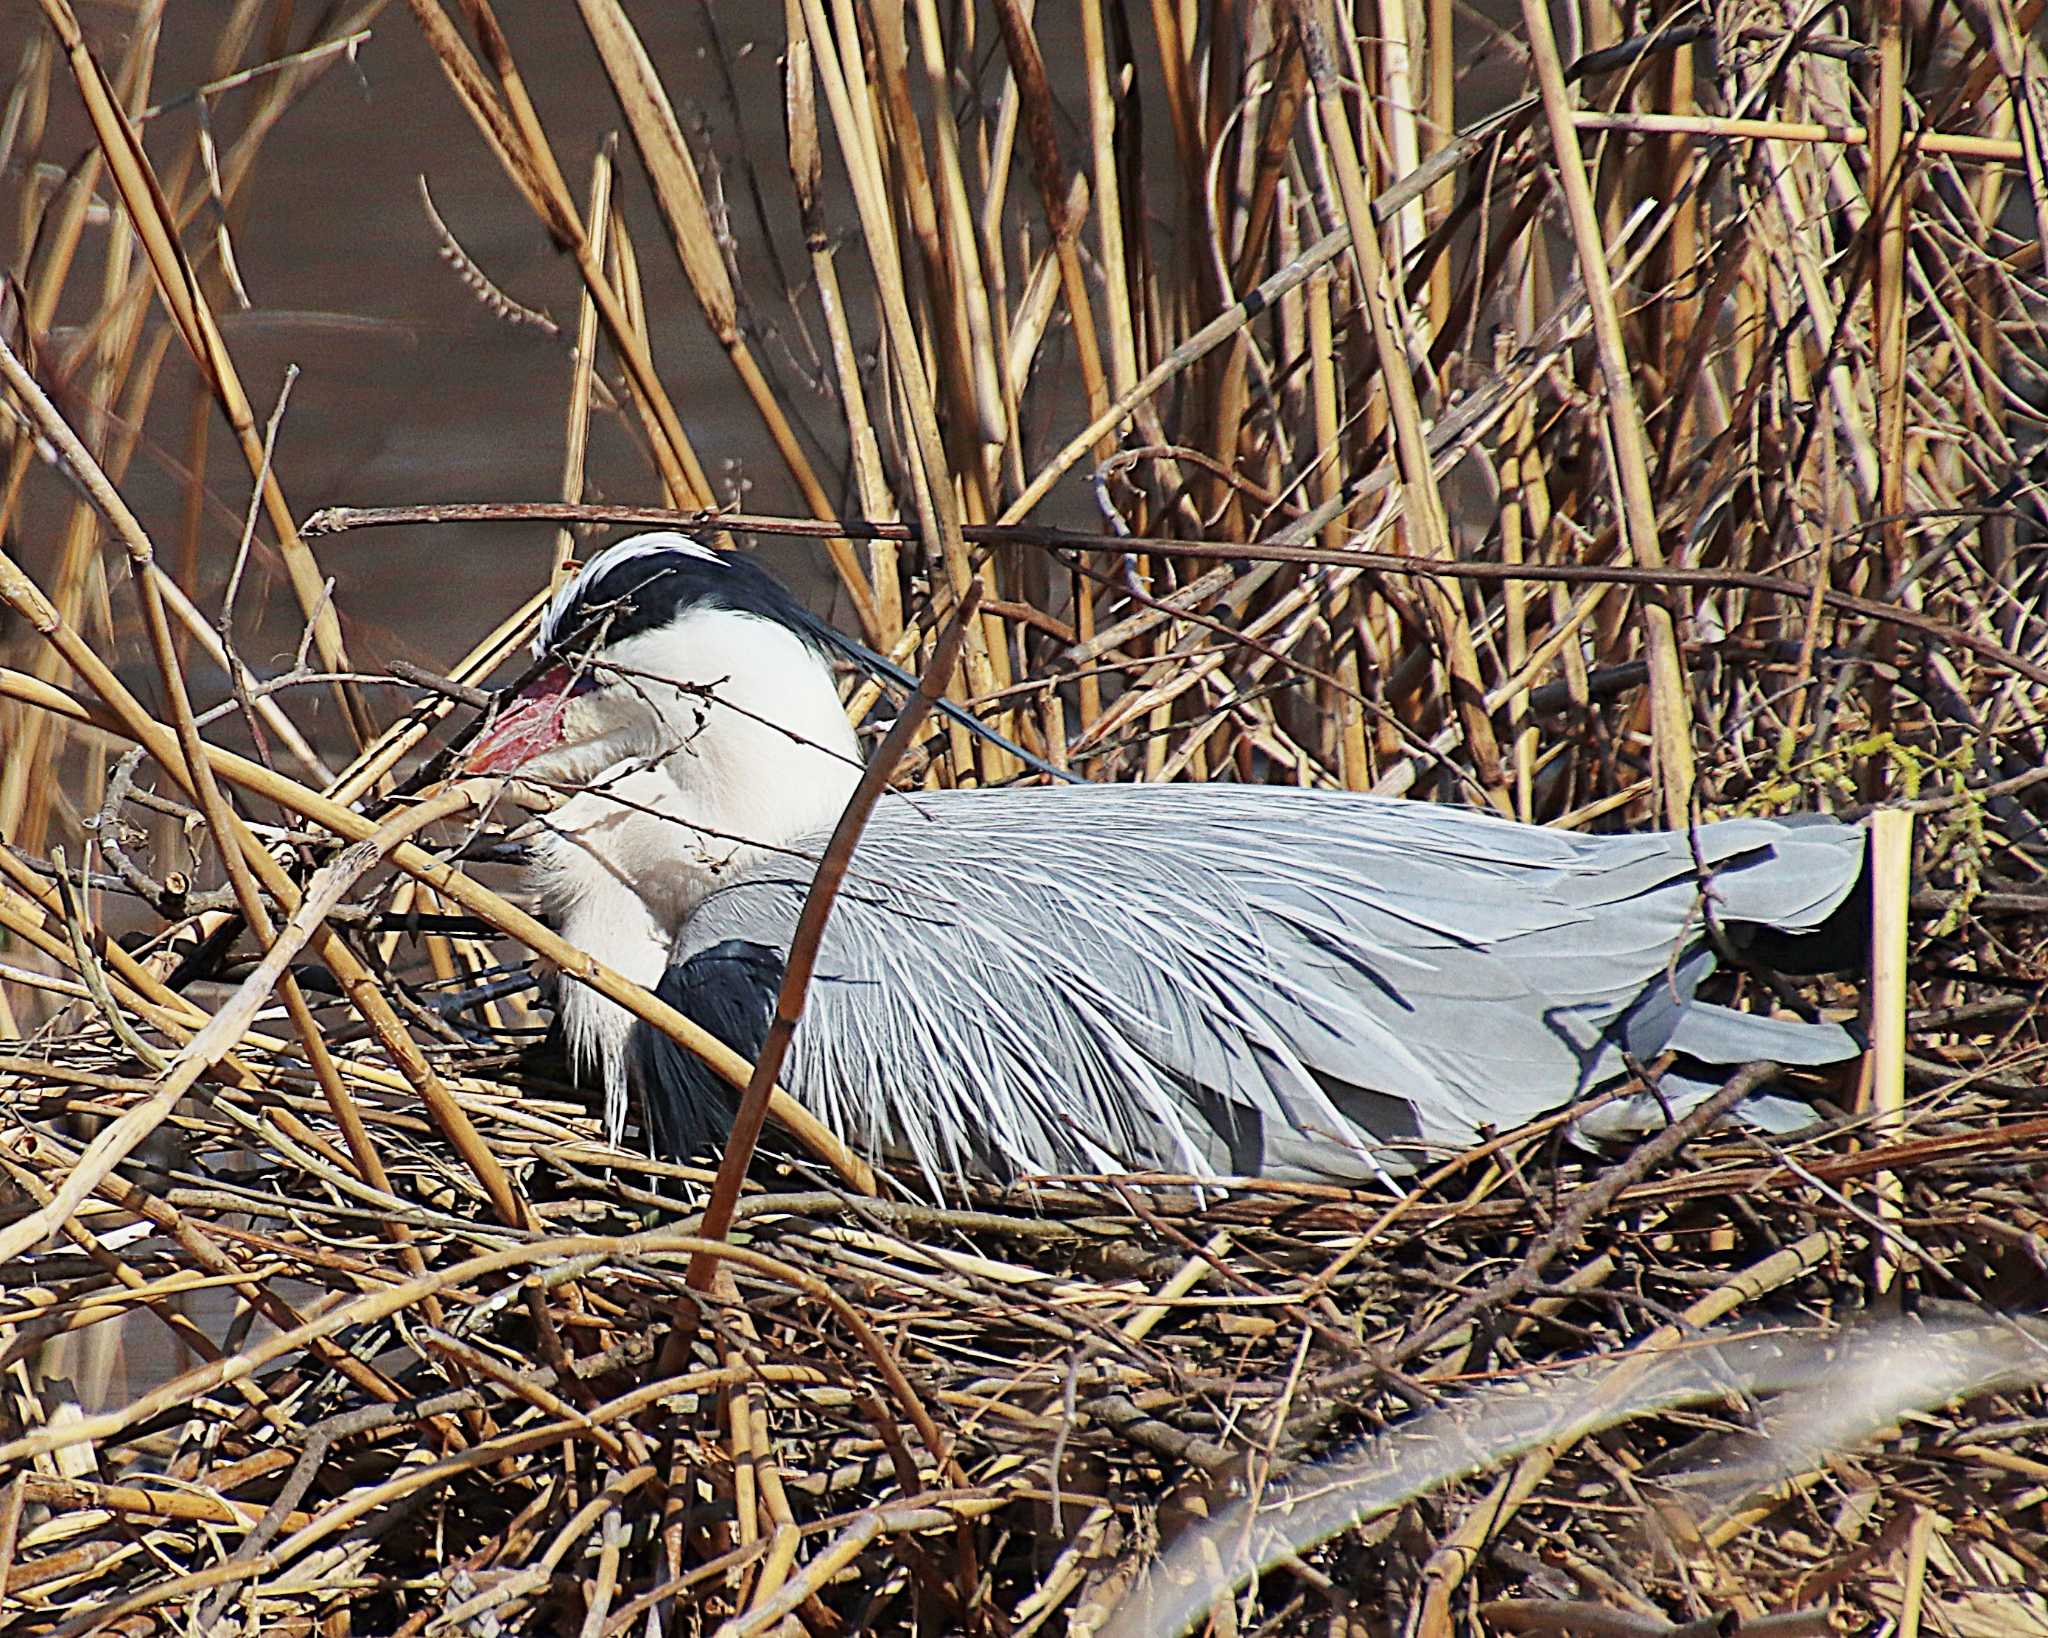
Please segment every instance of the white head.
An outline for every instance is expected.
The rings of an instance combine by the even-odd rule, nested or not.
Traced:
[[[716,551],[680,534],[664,532],[634,536],[602,551],[555,594],[536,637],[535,656],[557,662],[507,704],[469,753],[465,772],[515,775],[572,794],[544,822],[531,877],[544,905],[571,942],[650,989],[658,982],[681,924],[725,873],[758,849],[816,846],[836,822],[860,775],[860,750],[834,687],[821,626],[752,560]],[[621,1113],[629,1016],[578,984],[563,993],[563,1018],[577,1056],[597,1063]]]

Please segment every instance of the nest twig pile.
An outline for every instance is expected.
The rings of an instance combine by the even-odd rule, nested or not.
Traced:
[[[581,317],[563,373],[568,455],[558,501],[482,514],[550,530],[557,576],[601,519],[816,537],[848,623],[916,670],[979,583],[953,692],[1035,757],[1098,779],[1266,779],[1468,802],[1557,826],[1684,824],[1700,813],[1905,810],[1919,822],[1908,982],[1808,999],[1906,1036],[1792,1141],[1688,1117],[1621,1157],[1571,1148],[1567,1113],[1442,1162],[1402,1198],[1300,1186],[1077,1178],[937,1205],[816,1133],[757,1166],[728,1235],[700,1232],[706,1174],[622,1150],[540,1054],[529,954],[687,1038],[688,1022],[584,959],[487,884],[490,790],[442,780],[448,730],[530,632],[543,589],[440,675],[365,668],[276,454],[214,315],[237,290],[226,227],[269,131],[364,41],[367,17],[234,9],[189,153],[145,119],[157,33],[91,37],[65,0],[46,0],[0,127],[32,245],[0,305],[6,393],[0,795],[0,1243],[7,1373],[0,1439],[0,1626],[24,1632],[1091,1632],[1808,1631],[1882,1623],[1982,1635],[2048,1631],[2043,1339],[2048,638],[2041,603],[2044,167],[2038,0],[1923,13],[1588,7],[1575,59],[1531,0],[1515,37],[1423,8],[1279,5],[1081,9],[1075,38],[1023,8],[798,2],[778,34],[785,141],[739,140],[740,96],[680,115],[621,5],[581,7],[680,267],[809,520],[724,510],[668,389],[616,149],[576,193],[489,4],[410,8],[461,106],[553,242]],[[159,363],[189,353],[250,472],[238,538],[135,512],[123,494]],[[274,570],[304,617],[297,659],[268,671],[245,657],[237,594]],[[916,746],[902,777],[935,784],[1030,777],[1002,744],[942,729]],[[638,445],[652,510],[585,496],[591,439]],[[450,264],[508,324],[535,317],[448,234]],[[84,154],[45,158],[60,96],[92,133]],[[22,500],[47,483],[69,510],[46,537]]]
[[[55,1416],[14,1436],[12,1596],[22,1631],[147,1630],[329,1631],[347,1609],[358,1631],[639,1631],[655,1606],[709,1630],[878,1628],[1157,1631],[1160,1605],[1246,1630],[1380,1630],[1391,1609],[1525,1630],[1666,1631],[1693,1618],[1803,1617],[1802,1632],[1891,1620],[1916,1600],[1961,1632],[2037,1630],[2042,1556],[2041,1331],[1982,1318],[2037,1302],[2048,1241],[2048,1124],[2032,1106],[1958,1093],[1872,1146],[1853,1127],[1782,1148],[1727,1127],[1696,1137],[1678,1169],[1554,1163],[1555,1133],[1522,1135],[1403,1201],[1264,1184],[1201,1203],[1169,1182],[1078,1180],[950,1207],[865,1199],[796,1175],[765,1177],[739,1208],[728,1300],[701,1304],[684,1283],[694,1237],[687,1175],[606,1149],[580,1107],[483,1081],[454,1083],[533,1214],[509,1229],[398,1090],[360,1091],[390,1171],[388,1192],[355,1177],[300,1066],[251,1043],[242,1060],[259,1079],[173,1117],[159,1161],[104,1188],[11,1306],[24,1338],[128,1312],[181,1338],[190,1368],[107,1413]],[[15,1059],[8,1101],[21,1119],[114,1115],[140,1090],[105,1037],[38,1074]],[[1915,1322],[1880,1335],[1875,1366],[1835,1344],[1867,1327],[1874,1267],[1896,1255]],[[181,1313],[181,1295],[236,1280],[259,1324],[221,1347]],[[48,1134],[8,1171],[33,1199],[59,1188],[77,1151]],[[1887,1253],[1872,1178],[1896,1179],[1896,1251]],[[1965,1357],[1926,1388],[1917,1351],[1934,1339]],[[1799,1432],[1815,1416],[1855,1448],[1840,1452]],[[1233,1611],[1231,1578],[1261,1568]]]

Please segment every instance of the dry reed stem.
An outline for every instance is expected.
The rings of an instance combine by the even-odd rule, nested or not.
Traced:
[[[1536,0],[1523,0],[1523,17],[1541,90],[1598,349],[1615,464],[1623,498],[1622,515],[1629,558],[1654,571],[1665,563],[1641,416],[1627,359],[1617,307],[1607,274],[1608,264],[1548,10]],[[1675,829],[1690,817],[1694,777],[1691,714],[1679,657],[1674,612],[1660,602],[1646,602],[1643,609],[1650,666],[1650,700],[1664,819]]]
[[[1296,20],[1349,227],[1361,299],[1373,338],[1401,473],[1404,520],[1423,558],[1446,561],[1452,557],[1447,521],[1394,304],[1394,293],[1328,43],[1325,0],[1319,8],[1297,7]],[[1498,743],[1482,699],[1483,690],[1466,612],[1433,581],[1423,582],[1447,659],[1449,681],[1477,778],[1497,806],[1507,807]]]
[[[1467,560],[1436,563],[1395,554],[1356,550],[1332,551],[1277,541],[1242,545],[1157,536],[1119,538],[1139,550],[1189,559],[1354,568],[1380,575],[1467,580],[1476,582],[1664,586],[1752,591],[1807,604],[1815,598],[1813,583],[1737,570],[1666,568],[1656,571],[1632,565],[1528,563],[1519,566]],[[330,508],[309,519],[308,527],[326,531],[365,527],[487,520],[531,522],[606,521],[708,532],[709,520],[702,514],[658,507],[564,506],[545,503],[472,503],[384,508]],[[1911,607],[1824,588],[1819,598],[1827,609],[1962,648],[2036,685],[2048,687],[2048,666],[1972,628],[1936,619]],[[746,532],[804,538],[832,526],[865,538],[914,539],[907,525],[841,522],[825,526],[806,519],[721,511],[717,522]],[[1055,553],[1088,549],[1095,537],[1049,528],[991,525],[962,530],[973,544],[1030,546]],[[34,679],[19,679],[20,698],[55,699],[59,695],[35,692]]]
[[[494,1157],[478,1140],[467,1118],[416,1046],[410,1034],[363,964],[323,923],[315,921],[310,931],[319,953],[393,1057],[508,1222],[518,1222],[521,1211]],[[191,791],[195,777],[174,734],[154,720],[98,656],[59,617],[50,602],[4,553],[0,553],[0,597],[31,623],[90,684],[106,704],[120,730],[143,745],[168,774]],[[289,915],[299,908],[299,891],[278,862],[230,811],[223,843],[233,842],[268,892]],[[272,786],[290,785],[258,764],[243,764]],[[345,812],[295,785],[292,789],[336,812]],[[351,840],[369,840],[378,827],[364,820],[365,828]],[[208,748],[209,773],[220,768],[219,756]]]
[[[636,397],[659,431],[654,447],[671,492],[702,508],[712,508],[715,500],[710,482],[655,370],[643,332],[631,321],[620,295],[605,273],[601,255],[561,181],[552,153],[530,119],[523,130],[485,78],[481,68],[448,21],[436,0],[407,0],[452,85],[512,179],[548,227],[569,245],[586,289],[598,305],[609,338],[620,357]]]
[[[44,11],[59,39],[130,221],[145,247],[161,298],[175,318],[187,346],[219,400],[254,475],[303,614],[310,623],[322,662],[329,671],[345,674],[353,671],[316,561],[300,539],[292,513],[265,456],[251,406],[196,277],[179,244],[170,209],[142,147],[86,41],[67,0],[42,0]],[[367,733],[366,707],[352,685],[336,685],[345,715],[358,741]]]
[[[575,363],[566,418],[561,491],[562,501],[573,504],[583,498],[592,391],[597,375],[598,307],[588,287],[581,291],[575,345]],[[593,258],[602,263],[608,252],[612,189],[615,170],[616,139],[608,138],[593,160],[590,188],[585,214],[591,226]],[[550,587],[557,590],[570,577],[576,550],[574,534],[566,526],[557,533]]]
[[[243,850],[253,847],[221,796],[205,754],[166,614],[163,585],[149,540],[121,497],[9,349],[0,342],[0,370],[19,401],[28,407],[98,511],[113,525],[129,557],[164,695],[169,703],[181,759],[243,915],[258,943],[269,944],[272,923]],[[299,986],[280,962],[268,981],[281,986],[294,1028],[366,1181],[388,1193],[388,1183],[377,1149],[339,1076]],[[181,1078],[186,1088],[235,1047],[235,1038],[206,1043],[204,1029],[183,1050],[195,1056],[188,1075],[182,1063],[172,1069],[157,1113],[127,1133],[125,1149],[113,1149],[100,1174],[145,1138],[180,1095],[169,1087]],[[66,1179],[66,1209],[54,1213],[59,1223],[95,1184]],[[275,417],[264,445],[259,490],[266,481]],[[334,903],[355,881],[347,875],[334,890]],[[263,994],[250,998],[242,1021],[244,1028]],[[313,934],[313,923],[298,931],[298,945]],[[401,1244],[408,1237],[394,1224],[388,1230]],[[417,1253],[408,1262],[418,1271]]]
[[[1654,1367],[1661,1352],[1681,1345],[1686,1337],[1725,1318],[1808,1272],[1837,1249],[1834,1235],[1822,1231],[1770,1254],[1688,1307],[1674,1322],[1657,1328],[1632,1348],[1626,1363],[1603,1383],[1603,1395],[1621,1396],[1646,1371]],[[1425,1591],[1419,1631],[1440,1635],[1449,1630],[1449,1599],[1469,1572],[1485,1542],[1503,1528],[1571,1447],[1572,1439],[1561,1439],[1522,1459],[1464,1519],[1452,1536],[1439,1547],[1424,1572]],[[1588,1405],[1584,1419],[1589,1426],[1600,1418],[1600,1405]]]
[[[841,142],[878,290],[894,372],[904,394],[915,456],[913,473],[916,508],[924,538],[939,554],[956,601],[964,598],[974,575],[961,532],[961,517],[935,412],[934,400],[894,254],[889,207],[878,176],[862,161],[854,103],[836,54],[828,51],[813,54]],[[996,687],[990,648],[1000,649],[1000,633],[977,626],[969,629],[966,652],[968,681],[975,694],[986,695]],[[834,37],[818,0],[801,0],[812,40]],[[1002,778],[1007,758],[983,742],[980,756],[984,778]]]
[[[847,425],[849,455],[861,517],[887,519],[896,516],[883,473],[879,442],[869,408],[833,251],[818,200],[823,164],[817,123],[812,48],[799,0],[784,0],[789,44],[784,67],[785,112],[788,164],[829,339],[830,352]],[[902,635],[903,615],[899,560],[893,545],[876,541],[870,545],[870,578],[880,643],[892,647]]]
[[[1876,1115],[1875,1131],[1882,1136],[1898,1129],[1905,1109],[1909,927],[1914,825],[1913,814],[1889,807],[1872,816],[1870,862],[1872,905],[1872,949],[1869,1000],[1870,1055],[1867,1070],[1867,1106]],[[1897,1178],[1881,1172],[1875,1180],[1879,1216],[1896,1221],[1904,1207]],[[1882,1293],[1893,1283],[1893,1253],[1890,1244],[1880,1244],[1873,1284]]]
[[[881,77],[870,88],[883,116],[875,128],[886,140],[886,157],[874,155],[900,191],[924,286],[924,309],[938,330],[938,344],[930,352],[931,393],[948,449],[948,467],[964,518],[984,518],[988,512],[987,469],[982,446],[989,431],[1002,432],[1001,420],[985,425],[985,394],[976,379],[976,361],[958,248],[953,244],[952,187],[948,182],[943,199],[934,179],[912,95],[905,11],[899,0],[889,0],[869,10],[873,36],[870,60]],[[907,282],[899,233],[889,276]]]
[[[1769,140],[1861,146],[1871,142],[1871,133],[1860,125],[1837,126],[1807,122],[1681,114],[1628,112],[1616,113],[1580,109],[1573,113],[1573,123],[1583,131],[1623,131],[1647,135],[1698,136],[1739,140]],[[2017,140],[1981,137],[1917,128],[1910,133],[1911,145],[1923,152],[1994,163],[2025,165],[2025,146]]]
[[[670,230],[672,243],[706,318],[811,510],[819,518],[831,518],[833,507],[738,326],[736,299],[694,162],[656,70],[618,0],[578,0],[583,19],[605,65]],[[868,641],[882,640],[872,591],[848,541],[832,536],[824,543]],[[593,258],[603,254],[593,242]]]

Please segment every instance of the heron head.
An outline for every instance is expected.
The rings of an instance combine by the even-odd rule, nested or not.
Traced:
[[[466,755],[466,773],[514,774],[543,783],[577,785],[624,765],[668,765],[680,785],[715,777],[752,778],[773,786],[786,758],[811,738],[839,757],[854,749],[824,654],[820,625],[784,589],[748,558],[714,550],[680,533],[634,535],[603,550],[559,589],[545,611],[533,649],[546,668],[507,701]]]

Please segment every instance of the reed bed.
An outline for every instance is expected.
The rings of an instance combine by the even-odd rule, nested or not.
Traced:
[[[773,47],[787,87],[779,139],[727,98],[681,103],[619,0],[578,0],[621,136],[543,123],[515,8],[235,6],[221,21],[200,140],[180,151],[148,126],[161,8],[141,6],[117,34],[45,0],[0,114],[21,255],[5,291],[0,664],[0,1288],[0,1626],[25,1633],[1159,1632],[2036,1633],[2048,1630],[2043,985],[2048,982],[2042,412],[2047,395],[2041,0],[1924,9],[1584,7],[1481,16],[1426,4],[972,6],[797,0],[711,51]],[[546,1047],[531,958],[598,986],[747,1085],[753,1070],[498,892],[507,818],[494,786],[446,777],[489,681],[510,672],[547,587],[433,674],[367,653],[320,562],[337,530],[462,517],[551,532],[557,576],[605,525],[658,519],[722,538],[813,539],[846,623],[1044,761],[1098,779],[1290,781],[1481,805],[1535,823],[1606,828],[1813,809],[1878,817],[1875,971],[1776,1002],[1862,1016],[1874,1047],[1860,1073],[1810,1086],[1820,1124],[1789,1140],[1709,1121],[1764,1071],[1626,1154],[1582,1154],[1557,1117],[1442,1162],[1407,1193],[1074,1177],[932,1202],[776,1104],[743,1192],[708,1209],[713,1173],[616,1148]],[[273,408],[258,411],[217,320],[238,289],[226,230],[270,134],[374,28],[417,30],[574,289],[561,464],[522,506],[296,511]],[[673,255],[779,466],[747,475],[771,516],[723,505],[649,325],[646,268]],[[224,435],[247,464],[240,531],[215,529],[196,482],[177,515],[140,516],[123,497],[160,366],[177,348],[206,386],[188,455]],[[916,723],[870,679],[847,691],[909,783],[1037,778],[994,740]],[[263,579],[289,588],[304,638],[281,665],[247,659],[235,599]],[[625,431],[645,454],[640,494],[586,494],[591,430]],[[535,318],[449,233],[450,268],[511,328]],[[647,190],[666,242],[635,242],[624,200]],[[82,153],[54,149],[60,102],[93,134]],[[149,1344],[169,1351],[156,1379],[115,1367]],[[48,492],[63,526],[30,531],[26,498]]]

